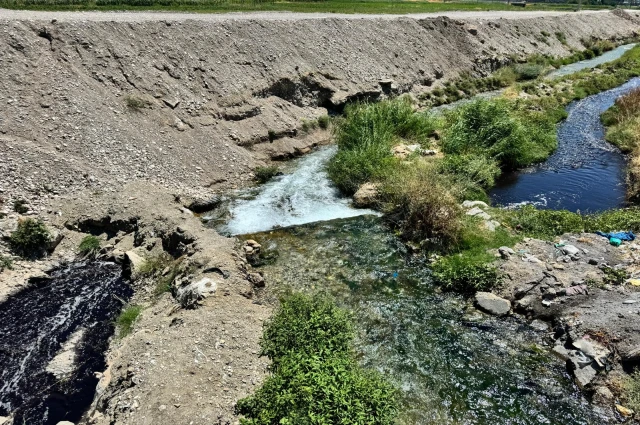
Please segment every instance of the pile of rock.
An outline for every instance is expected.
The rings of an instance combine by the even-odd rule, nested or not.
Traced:
[[[488,230],[493,232],[502,225],[498,221],[493,219],[485,210],[489,208],[485,202],[481,201],[470,201],[468,200],[463,202],[461,206],[465,211],[466,215],[479,218],[479,219],[483,220],[483,227]]]

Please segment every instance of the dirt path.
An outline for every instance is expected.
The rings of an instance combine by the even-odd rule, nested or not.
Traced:
[[[95,11],[83,12],[14,10],[0,9],[0,19],[19,20],[34,20],[83,21],[141,22],[166,20],[171,21],[178,21],[193,20],[211,22],[220,22],[236,20],[290,21],[334,18],[351,19],[366,19],[370,20],[379,19],[392,20],[400,18],[424,19],[439,17],[448,17],[452,19],[523,19],[545,17],[555,17],[567,15],[588,14],[604,14],[610,12],[605,10],[595,11],[568,12],[564,11],[456,11],[397,15],[389,14],[356,14],[322,13],[272,12],[199,13],[165,12],[103,12]]]

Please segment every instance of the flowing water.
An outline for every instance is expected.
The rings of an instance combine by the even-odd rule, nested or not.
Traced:
[[[290,289],[305,291],[326,291],[333,295],[340,304],[354,311],[359,332],[357,347],[363,365],[380,370],[402,390],[403,407],[400,420],[404,424],[606,424],[613,420],[597,411],[582,397],[565,370],[564,363],[550,354],[543,342],[543,335],[537,333],[522,320],[515,317],[496,319],[475,311],[462,296],[441,293],[432,285],[427,267],[422,260],[408,255],[403,245],[384,224],[381,218],[371,215],[354,217],[349,207],[346,218],[273,229],[269,231],[249,234],[255,227],[253,220],[248,220],[246,229],[240,226],[237,216],[234,231],[261,243],[264,251],[264,264],[258,267],[270,284],[265,298],[274,300],[280,292]],[[254,199],[262,199],[266,210],[251,211],[256,216],[266,215],[271,227],[289,225],[289,216],[271,216],[273,202],[266,202],[264,193],[279,194],[287,191],[286,187],[297,187],[296,200],[305,204],[318,197],[343,204],[323,173],[313,186],[294,180],[307,178],[306,172],[299,169],[315,162],[315,157],[325,158],[326,151],[319,151],[298,162],[299,168],[287,177],[274,182]],[[319,213],[315,211],[303,218],[313,220]],[[237,202],[236,211],[243,210],[242,200]],[[258,208],[253,199],[244,202]]]
[[[581,70],[594,68],[602,64],[613,61],[621,57],[625,53],[630,50],[637,44],[632,43],[630,44],[622,45],[614,49],[594,58],[573,63],[562,67],[557,70],[550,73],[545,77],[548,79],[554,79],[573,74]]]
[[[113,320],[132,294],[131,288],[121,277],[121,267],[112,263],[94,262],[67,265],[51,272],[51,278],[38,280],[0,305],[0,417],[13,413],[15,424],[43,425],[54,425],[61,421],[67,420],[75,423],[89,406],[93,398],[98,380],[93,373],[106,369],[104,354],[114,330]],[[75,348],[75,368],[69,377],[59,381],[51,372],[47,371],[47,366],[73,334],[78,335],[83,330],[82,335]]]
[[[541,208],[558,209],[566,209],[571,211],[594,212],[622,206],[625,201],[625,176],[626,162],[624,157],[618,149],[604,140],[605,130],[600,120],[600,115],[612,106],[617,98],[640,86],[640,78],[634,78],[621,86],[586,98],[571,104],[567,109],[568,118],[558,126],[558,150],[540,165],[505,175],[498,183],[490,195],[494,204],[508,206],[531,203]]]

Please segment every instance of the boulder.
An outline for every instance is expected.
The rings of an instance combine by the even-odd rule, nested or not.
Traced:
[[[541,332],[545,332],[549,331],[550,327],[549,324],[541,320],[537,319],[536,319],[531,322],[530,326],[535,330]]]
[[[186,308],[195,306],[198,301],[214,294],[217,289],[217,283],[209,278],[203,278],[199,280],[179,289],[176,296],[177,300]]]
[[[477,35],[478,34],[478,30],[477,26],[473,25],[471,25],[467,27],[467,31],[471,34],[473,35]]]
[[[202,213],[213,210],[219,206],[222,201],[220,197],[215,195],[207,198],[196,199],[192,200],[186,207],[190,210],[196,213]]]
[[[132,251],[127,251],[124,255],[124,268],[128,275],[135,278],[135,277],[139,276],[142,269],[146,263],[146,259],[139,255],[135,251],[131,250]]]
[[[598,386],[595,390],[593,397],[593,402],[597,404],[604,405],[608,405],[614,399],[614,395],[608,387],[604,386]]]
[[[511,302],[507,300],[488,292],[478,292],[475,297],[475,301],[478,307],[484,311],[491,314],[500,316],[509,313],[511,306]]]
[[[250,281],[257,287],[264,287],[265,285],[265,281],[263,277],[263,276],[258,273],[250,273],[248,276],[249,281]]]
[[[478,207],[474,207],[465,213],[467,214],[467,215],[481,218],[485,220],[490,220],[491,216]]]
[[[481,201],[473,201],[467,200],[462,203],[462,207],[466,209],[474,208],[475,207],[483,208],[488,208],[488,206],[485,202]]]
[[[580,252],[578,248],[572,245],[565,245],[565,246],[561,248],[562,252],[566,255],[574,256],[575,255],[579,254]]]
[[[353,196],[353,202],[354,206],[361,208],[369,207],[373,205],[376,201],[378,194],[378,186],[373,183],[364,183]]]

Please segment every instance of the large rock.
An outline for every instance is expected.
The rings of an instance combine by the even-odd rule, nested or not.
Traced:
[[[491,216],[478,207],[474,207],[465,213],[470,216],[479,217],[485,220],[490,220]]]
[[[69,378],[76,368],[76,350],[77,344],[81,341],[86,329],[82,328],[72,334],[69,338],[63,345],[61,349],[46,367],[46,371],[54,375],[57,380],[63,380]]]
[[[136,252],[137,251],[132,250],[126,252],[124,256],[124,268],[127,273],[134,278],[140,275],[141,271],[146,263],[148,261]]]
[[[373,183],[363,183],[353,197],[353,202],[356,207],[363,208],[372,206],[375,202],[378,194],[378,186]]]
[[[491,314],[500,316],[509,313],[511,307],[511,303],[510,301],[497,296],[494,294],[487,292],[477,292],[475,298],[476,304],[482,310]]]
[[[476,201],[466,200],[462,203],[462,207],[466,209],[469,209],[477,207],[482,208],[488,208],[488,206],[485,202],[481,201]]]
[[[215,294],[217,287],[217,283],[209,278],[203,278],[199,280],[179,289],[176,297],[178,300],[185,308],[190,307],[194,307],[199,300]]]

